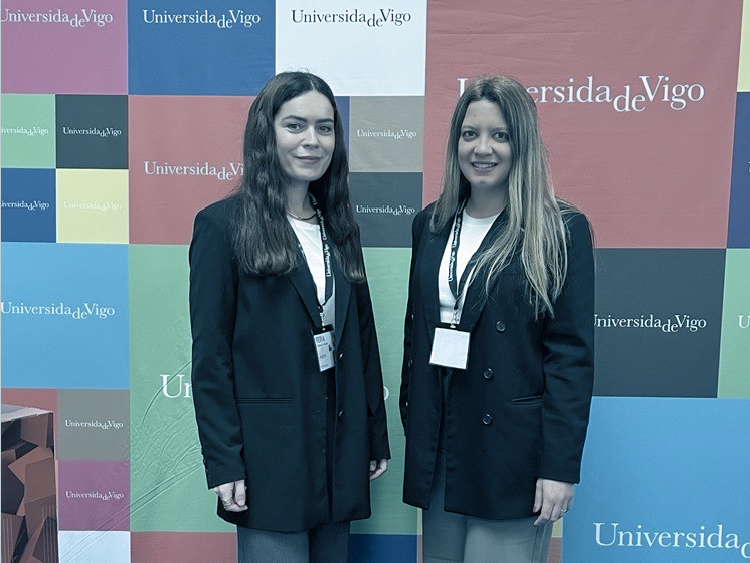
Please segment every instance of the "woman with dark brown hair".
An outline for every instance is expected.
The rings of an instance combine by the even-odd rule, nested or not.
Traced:
[[[244,169],[241,184],[235,194],[209,206],[197,215],[190,250],[190,307],[193,341],[192,379],[195,408],[208,484],[218,495],[218,516],[237,525],[239,562],[347,562],[349,521],[370,516],[369,481],[384,473],[389,455],[382,381],[372,310],[357,229],[350,206],[343,128],[332,91],[322,79],[310,73],[290,72],[277,75],[267,83],[250,107],[244,138]]]

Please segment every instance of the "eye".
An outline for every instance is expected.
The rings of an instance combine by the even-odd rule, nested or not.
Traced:
[[[476,137],[476,133],[474,131],[470,130],[465,130],[461,132],[461,135],[462,139],[466,140],[470,140]]]
[[[334,132],[334,126],[329,124],[319,125],[318,129],[321,133],[325,134],[329,134]]]
[[[300,123],[294,122],[290,122],[286,124],[286,127],[289,131],[296,132],[300,131],[302,129],[302,125]]]
[[[495,133],[495,138],[502,141],[509,141],[510,137],[508,132],[506,131],[499,131]]]

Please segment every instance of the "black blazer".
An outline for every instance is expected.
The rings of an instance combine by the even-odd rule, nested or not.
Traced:
[[[239,513],[227,512],[217,503],[219,517],[238,525],[276,531],[300,531],[328,523],[369,517],[369,460],[389,457],[381,368],[367,283],[353,284],[345,279],[334,259],[337,366],[323,374],[319,370],[311,331],[320,324],[315,284],[305,262],[287,276],[255,277],[240,272],[230,247],[228,227],[235,200],[231,198],[210,205],[196,216],[190,252],[190,308],[193,342],[192,383],[198,429],[209,487],[245,478],[249,510]],[[335,404],[327,408],[329,378],[335,380]],[[327,481],[327,455],[331,462],[330,508]],[[327,417],[333,429],[327,446]]]
[[[581,213],[565,213],[565,219],[569,234],[567,279],[562,293],[554,304],[555,318],[546,315],[537,320],[527,295],[520,257],[517,252],[483,302],[481,281],[468,287],[459,329],[471,333],[468,367],[453,372],[445,406],[446,464],[445,510],[488,519],[531,517],[537,477],[573,483],[578,482],[593,384],[593,342],[594,272],[591,234],[587,220]],[[451,229],[451,224],[435,236],[428,231],[432,205],[415,216],[408,304],[406,317],[400,407],[406,438],[404,502],[428,509],[437,452],[442,405],[438,367],[428,364],[435,328],[440,325],[438,293],[438,271]],[[503,215],[487,236],[506,226]]]

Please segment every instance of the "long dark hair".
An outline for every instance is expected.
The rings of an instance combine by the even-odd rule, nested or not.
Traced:
[[[327,233],[333,243],[333,252],[346,278],[353,282],[363,281],[365,277],[357,228],[350,205],[348,181],[348,163],[344,141],[344,130],[334,96],[328,84],[316,75],[305,72],[283,72],[270,79],[250,106],[245,130],[243,151],[244,169],[241,182],[234,194],[237,203],[233,220],[232,241],[234,252],[240,267],[247,273],[263,276],[285,275],[292,271],[300,258],[297,239],[286,217],[286,203],[284,188],[287,179],[278,160],[274,124],[276,114],[285,102],[311,91],[317,91],[328,99],[334,110],[335,145],[329,167],[320,178],[310,183],[308,189],[315,197],[324,216]]]

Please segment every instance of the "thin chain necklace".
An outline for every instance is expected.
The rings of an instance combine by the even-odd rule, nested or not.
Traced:
[[[286,213],[290,216],[300,221],[307,221],[312,219],[317,216],[315,212],[310,216],[306,218],[301,217],[287,210]]]

